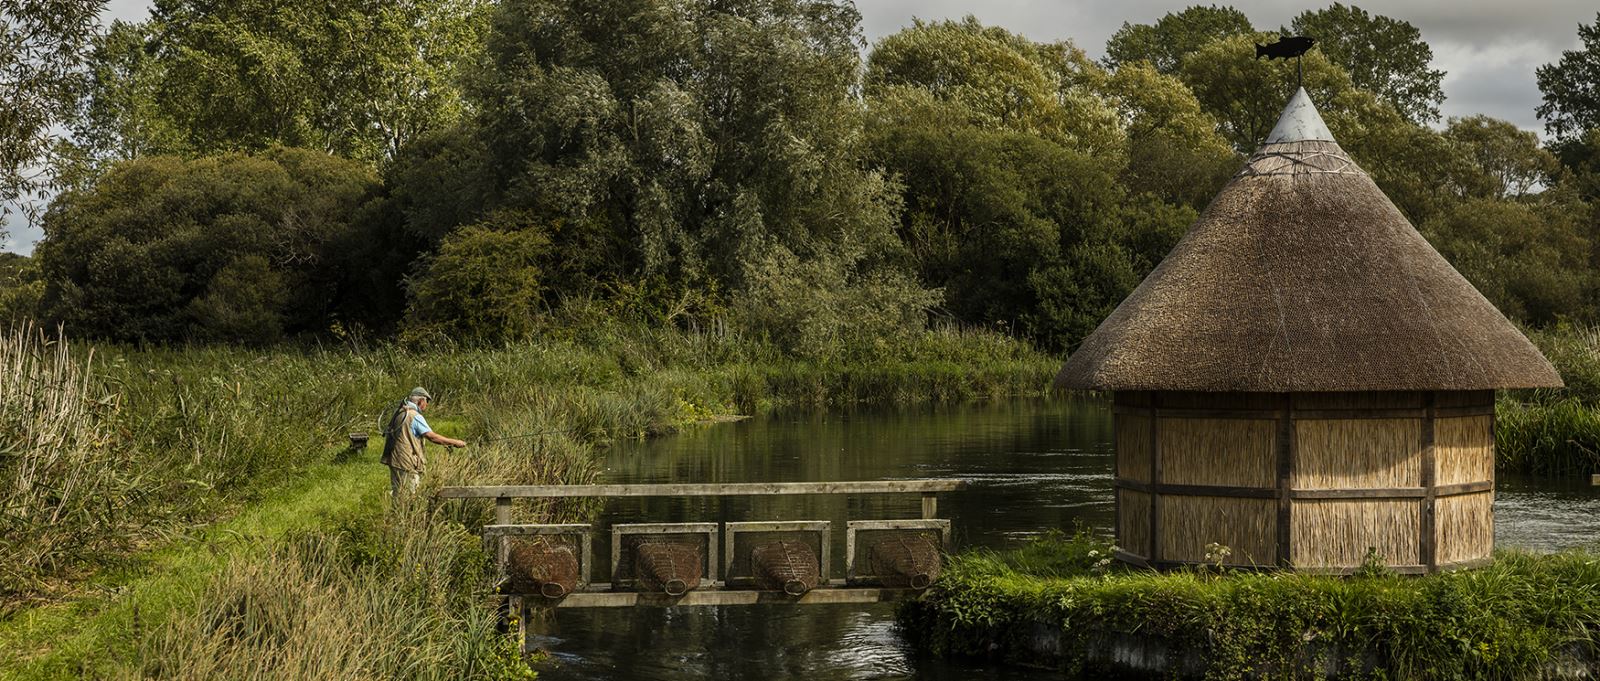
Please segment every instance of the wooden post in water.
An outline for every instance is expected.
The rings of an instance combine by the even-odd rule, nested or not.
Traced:
[[[495,497],[495,524],[500,525],[509,525],[512,521],[512,513],[511,498],[506,496]],[[509,557],[509,543],[505,537],[500,536],[494,549],[498,566],[505,566]]]

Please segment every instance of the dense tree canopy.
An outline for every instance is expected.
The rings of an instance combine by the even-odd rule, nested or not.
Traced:
[[[1524,203],[1474,198],[1454,205],[1420,227],[1440,252],[1492,302],[1510,317],[1541,325],[1564,318],[1594,319],[1593,304],[1586,302],[1595,296],[1597,280],[1591,259],[1595,252],[1594,234],[1587,223],[1588,209],[1569,202],[1552,200]]]
[[[1264,60],[1255,58],[1254,44],[1271,39],[1271,34],[1242,34],[1215,40],[1198,49],[1183,65],[1178,75],[1193,92],[1203,109],[1217,119],[1221,132],[1241,152],[1252,151],[1266,136],[1276,122],[1297,82],[1296,65],[1291,62]],[[1318,52],[1312,51],[1303,56],[1303,84],[1331,126],[1362,117],[1359,108],[1362,103],[1348,96],[1355,88],[1348,75]],[[1347,143],[1351,136],[1336,128],[1334,134]]]
[[[408,0],[398,3],[159,0],[148,21],[113,24],[92,43],[62,11],[60,52],[22,52],[61,86],[25,103],[44,114],[6,119],[35,136],[3,148],[7,162],[45,148],[40,125],[81,94],[72,128],[80,181],[51,205],[37,259],[0,263],[0,316],[35,315],[66,322],[87,335],[138,341],[202,340],[252,343],[358,325],[417,339],[498,342],[540,333],[562,308],[662,323],[730,325],[812,357],[889,341],[935,317],[1008,330],[1052,349],[1071,349],[1157,264],[1271,128],[1295,84],[1296,63],[1256,59],[1254,45],[1274,40],[1232,6],[1196,6],[1117,31],[1098,64],[1069,41],[1041,42],[972,19],[916,22],[866,50],[855,9],[841,0]],[[1435,130],[1441,76],[1415,26],[1340,3],[1295,16],[1291,28],[1321,40],[1301,61],[1305,85],[1338,140],[1408,218],[1502,310],[1527,323],[1598,319],[1600,108],[1593,97],[1600,24],[1578,28],[1585,47],[1538,71],[1552,146],[1506,121],[1467,115]],[[23,72],[17,60],[0,64],[0,76]]]
[[[1228,6],[1196,5],[1175,13],[1167,13],[1153,25],[1125,23],[1110,39],[1106,47],[1106,63],[1114,67],[1140,61],[1147,62],[1161,73],[1172,74],[1178,71],[1189,56],[1213,41],[1237,35],[1255,35],[1255,30],[1247,16],[1239,10]]]
[[[325,329],[345,305],[359,300],[361,292],[352,289],[344,273],[371,264],[352,261],[351,241],[365,197],[373,190],[376,178],[359,164],[312,151],[274,148],[259,156],[229,155],[187,161],[172,157],[149,157],[116,165],[90,186],[59,196],[43,220],[46,237],[35,254],[47,283],[42,304],[48,317],[68,323],[76,332],[98,337],[135,341],[209,340],[255,343],[275,341],[285,333]]]
[[[1171,203],[1202,209],[1237,168],[1239,160],[1227,140],[1219,134],[1216,119],[1203,109],[1191,90],[1177,77],[1160,73],[1147,64],[1136,63],[1120,66],[1106,83],[1106,88],[1126,126],[1128,163],[1123,180],[1131,194],[1149,193]]]
[[[1040,44],[969,19],[959,22],[918,23],[878,43],[866,68],[869,158],[892,171],[905,187],[900,236],[911,251],[923,284],[944,289],[946,311],[962,322],[1010,327],[1050,347],[1069,346],[1088,333],[1165,253],[1194,213],[1150,197],[1131,197],[1121,178],[1157,185],[1163,164],[1178,158],[1203,170],[1234,159],[1184,86],[1142,64],[1127,68],[1146,77],[1113,79],[1069,44]],[[1005,101],[1035,102],[1027,116],[995,105]]]
[[[312,148],[370,163],[392,156],[413,138],[457,121],[465,110],[458,81],[479,52],[487,5],[483,0],[409,0],[375,3],[352,0],[290,4],[264,0],[201,1],[157,0],[150,19],[140,24],[117,23],[96,43],[94,77],[85,97],[77,139],[94,157],[113,160],[153,153],[200,154],[263,149],[274,144]]]
[[[565,227],[550,235],[552,258],[585,266],[566,293],[611,289],[624,282],[659,280],[664,296],[714,288],[737,295],[754,287],[848,286],[889,280],[879,270],[899,266],[894,220],[898,204],[888,182],[859,164],[860,106],[853,96],[862,41],[853,7],[819,0],[654,1],[512,0],[502,4],[489,42],[490,70],[477,88],[480,134],[496,189],[493,207],[542,216]],[[828,263],[830,275],[784,282],[786,263]]]
[[[1071,43],[1037,43],[996,27],[984,27],[971,15],[961,21],[915,22],[913,26],[887,37],[873,47],[864,80],[868,99],[890,98],[901,88],[920,90],[938,100],[951,103],[977,126],[994,129],[1002,128],[1044,137],[1081,151],[1102,155],[1120,153],[1124,139],[1116,111],[1101,91],[1107,75]]]
[[[1444,99],[1441,84],[1445,73],[1432,67],[1432,51],[1417,28],[1408,22],[1380,15],[1373,15],[1358,7],[1335,2],[1327,8],[1303,12],[1292,20],[1291,27],[1294,34],[1315,37],[1318,48],[1331,62],[1346,70],[1355,86],[1372,93],[1391,105],[1412,122],[1425,123],[1439,119],[1438,106]]]
[[[1476,172],[1460,189],[1464,195],[1479,198],[1513,198],[1525,196],[1542,183],[1550,183],[1557,174],[1559,162],[1554,155],[1540,146],[1537,134],[1520,129],[1510,122],[1481,115],[1452,119],[1444,135],[1457,145]]]

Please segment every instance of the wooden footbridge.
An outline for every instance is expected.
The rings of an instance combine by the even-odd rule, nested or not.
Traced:
[[[445,487],[438,497],[495,499],[495,523],[484,527],[481,535],[505,577],[504,588],[519,622],[526,622],[528,609],[646,606],[723,606],[765,604],[824,604],[884,602],[911,595],[937,581],[950,541],[950,520],[937,518],[937,493],[964,490],[966,481],[943,479],[777,483],[562,485]],[[843,528],[844,576],[835,578],[829,571],[839,528],[826,520],[787,520],[618,524],[610,526],[611,547],[608,578],[595,582],[597,524],[515,524],[510,511],[514,498],[713,497],[788,495],[883,495],[888,494],[921,495],[921,512],[918,518],[848,520]]]

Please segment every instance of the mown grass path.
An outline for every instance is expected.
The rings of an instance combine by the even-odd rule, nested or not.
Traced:
[[[93,678],[110,674],[118,661],[129,662],[140,636],[163,618],[164,614],[192,603],[204,576],[221,569],[230,552],[260,550],[289,532],[312,528],[356,511],[362,504],[381,503],[388,487],[388,470],[377,463],[381,443],[343,462],[315,464],[298,477],[270,491],[229,518],[210,527],[196,539],[162,547],[136,559],[132,567],[96,577],[85,596],[20,612],[0,625],[0,679],[62,679]]]

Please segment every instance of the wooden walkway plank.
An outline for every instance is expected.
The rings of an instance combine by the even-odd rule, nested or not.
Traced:
[[[662,496],[742,496],[751,495],[932,493],[964,490],[967,486],[967,481],[951,479],[908,479],[904,480],[758,483],[689,483],[631,484],[477,486],[452,486],[442,488],[437,495],[443,498],[484,498]]]

